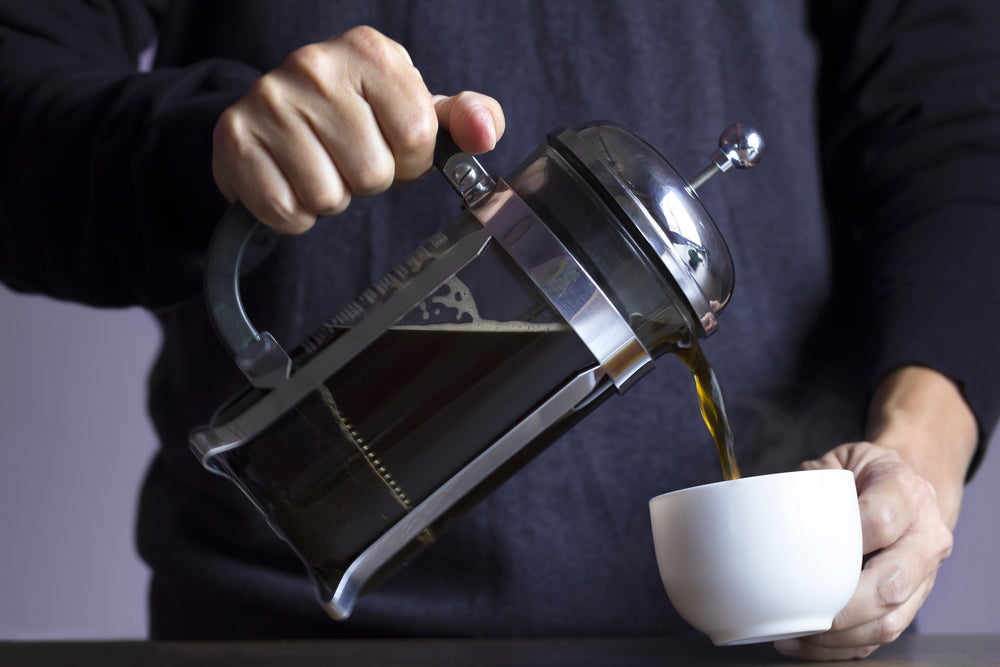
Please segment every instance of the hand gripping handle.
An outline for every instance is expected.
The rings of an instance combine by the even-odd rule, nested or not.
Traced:
[[[239,279],[244,253],[250,239],[262,224],[237,200],[228,210],[218,224],[208,248],[204,273],[204,292],[210,320],[223,345],[253,385],[262,388],[272,388],[285,381],[291,372],[291,359],[270,333],[258,331],[249,320],[240,296]],[[491,192],[495,182],[475,158],[459,150],[446,130],[440,130],[437,137],[433,164],[469,205],[478,201]]]

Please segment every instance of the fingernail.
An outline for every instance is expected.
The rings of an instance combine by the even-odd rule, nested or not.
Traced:
[[[790,639],[788,640],[781,640],[774,643],[775,649],[780,653],[788,655],[795,655],[801,650],[801,644],[800,640]]]

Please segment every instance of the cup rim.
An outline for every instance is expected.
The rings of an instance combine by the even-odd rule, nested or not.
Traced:
[[[836,468],[825,468],[821,469],[797,470],[742,477],[731,480],[722,480],[695,486],[682,488],[656,495],[648,501],[651,506],[656,502],[666,498],[703,491],[715,487],[753,483],[757,483],[761,480],[779,477],[800,476],[807,474],[833,475],[849,475],[853,478],[854,474],[852,470]]]

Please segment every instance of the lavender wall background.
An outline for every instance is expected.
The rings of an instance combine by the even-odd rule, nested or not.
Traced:
[[[0,638],[142,638],[145,633],[145,589],[148,573],[136,554],[132,537],[136,498],[144,469],[156,443],[145,413],[145,379],[160,338],[150,316],[138,310],[100,311],[37,297],[25,297],[0,288],[0,398],[0,596]],[[1000,633],[1000,580],[994,573],[1000,558],[1000,533],[997,529],[996,509],[1000,503],[1000,438],[996,438],[982,471],[969,486],[953,555],[940,572],[935,589],[920,615],[922,633]]]

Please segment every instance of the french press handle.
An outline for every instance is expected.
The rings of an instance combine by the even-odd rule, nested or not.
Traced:
[[[223,216],[214,232],[207,251],[204,273],[204,292],[210,320],[223,345],[252,384],[260,388],[272,388],[287,380],[291,372],[291,358],[268,331],[259,332],[250,321],[241,301],[239,281],[243,258],[250,239],[256,233],[274,234],[263,225],[237,200]],[[436,140],[433,164],[468,205],[478,202],[493,190],[495,182],[475,157],[461,151],[446,130],[439,130]]]

